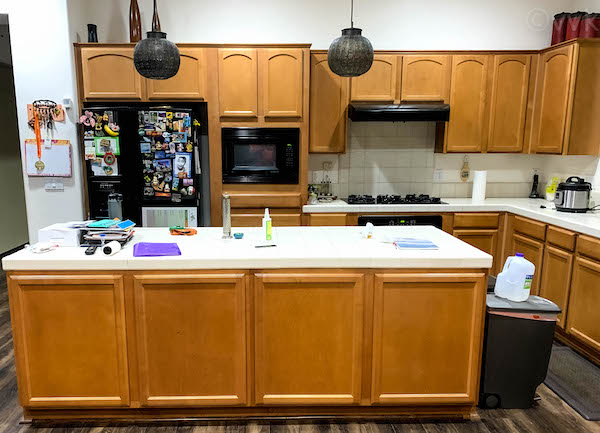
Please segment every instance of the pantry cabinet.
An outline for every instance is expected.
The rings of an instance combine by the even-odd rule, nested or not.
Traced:
[[[297,404],[324,405],[357,404],[360,398],[363,348],[364,274],[355,272],[319,272],[299,273],[260,273],[254,275],[255,305],[255,402],[260,405],[290,405]]]
[[[202,48],[188,48],[180,47],[180,69],[174,77],[164,80],[146,80],[147,95],[147,99],[151,101],[160,100],[168,101],[175,100],[204,100],[206,95],[205,85],[206,81],[206,71],[205,50]]]
[[[446,129],[446,152],[481,152],[484,148],[484,121],[486,109],[486,90],[489,55],[458,55],[453,57],[450,97],[450,117]]]
[[[11,315],[21,403],[24,407],[41,408],[64,407],[94,408],[128,406],[130,399],[128,361],[126,342],[123,276],[119,275],[89,273],[85,275],[13,275],[8,281],[9,296],[11,301]]]
[[[527,101],[529,90],[531,62],[531,55],[510,54],[512,55],[493,55],[493,64],[490,95],[489,111],[490,115],[487,148],[487,152],[522,152],[524,148],[525,124],[527,113]]]
[[[133,47],[128,47],[107,45],[95,47],[82,47],[79,53],[80,59],[80,93],[83,100],[91,101],[96,100],[115,100],[140,101],[144,99],[144,93],[145,81],[135,68],[133,61]]]
[[[398,66],[401,61],[401,57],[394,55],[381,55],[375,54],[373,63],[369,71],[360,77],[351,78],[351,100],[357,102],[391,102],[397,99],[396,85],[398,77]]]
[[[435,101],[448,101],[448,92],[450,85],[451,56],[445,55],[404,55],[402,59],[401,101],[406,102]]]
[[[477,380],[473,379],[479,372],[482,335],[482,325],[485,299],[484,274],[423,274],[376,273],[374,288],[373,356],[371,402],[376,405],[395,404],[440,404],[454,402],[468,403],[477,401]]]
[[[569,334],[597,351],[600,351],[600,262],[594,261],[581,257],[576,257],[574,263],[573,273],[567,320],[567,331]]]
[[[201,274],[156,274],[152,275],[142,274],[134,275],[137,353],[140,366],[139,380],[142,406],[226,406],[243,404],[246,400],[246,347],[245,304],[246,276],[242,273],[226,273],[216,272]]]
[[[303,103],[303,89],[304,85],[303,76],[303,69],[304,54],[302,49],[291,49],[269,48],[260,51],[260,72],[262,76],[262,92],[264,100],[264,117],[282,117],[295,118],[302,117]]]
[[[254,118],[258,116],[258,50],[253,48],[223,48],[218,50],[219,110],[221,117],[250,118]]]
[[[310,129],[309,152],[314,153],[343,153],[346,149],[346,138],[347,110],[349,87],[349,78],[341,77],[331,71],[328,65],[327,54],[311,54],[310,97]]]
[[[573,266],[574,254],[547,244],[543,258],[543,265],[541,275],[540,296],[549,299],[558,305],[564,313],[558,314],[557,326],[565,329],[565,319],[567,316],[567,307],[571,282],[571,277]],[[536,273],[539,272],[536,268]]]

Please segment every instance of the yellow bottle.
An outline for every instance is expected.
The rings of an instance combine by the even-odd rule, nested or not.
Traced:
[[[270,241],[271,239],[272,241],[272,220],[269,214],[269,212],[268,208],[265,208],[265,213],[264,217],[262,221],[265,232],[266,240]]]

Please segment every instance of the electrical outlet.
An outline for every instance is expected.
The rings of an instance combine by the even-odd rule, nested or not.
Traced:
[[[50,180],[45,183],[45,190],[48,191],[64,191],[64,184],[62,181]]]
[[[444,181],[444,173],[442,169],[435,169],[433,175],[433,181],[435,182],[439,182]]]
[[[323,161],[323,170],[327,171],[331,170],[333,166],[333,162],[329,161],[325,161],[324,163]]]

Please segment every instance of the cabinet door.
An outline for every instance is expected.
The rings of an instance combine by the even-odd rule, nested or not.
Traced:
[[[302,117],[303,101],[303,49],[263,49],[261,57],[261,72],[263,79],[264,116],[267,117]]]
[[[394,101],[396,97],[397,63],[400,57],[393,55],[375,55],[373,63],[369,71],[362,76],[351,79],[351,100],[364,102],[389,101]]]
[[[25,407],[52,407],[56,408],[129,406],[129,381],[126,342],[123,279],[120,275],[59,275],[11,276],[8,281],[15,348],[15,354],[21,404]]]
[[[562,154],[564,140],[570,92],[571,71],[573,52],[573,45],[571,45],[546,52],[541,56],[540,67],[540,74],[538,78],[538,84],[535,113],[536,121],[535,131],[537,135],[534,139],[533,148],[536,153],[549,153]]]
[[[512,238],[512,255],[518,252],[524,254],[524,257],[535,265],[535,273],[532,281],[531,292],[532,295],[539,295],[540,277],[542,270],[544,248],[544,244],[536,240],[513,233]]]
[[[173,77],[166,80],[146,80],[147,96],[148,100],[203,100],[205,97],[205,70],[204,49],[200,48],[179,48],[180,54],[180,67],[178,73]]]
[[[563,313],[558,315],[557,325],[564,329],[565,327],[565,319],[567,316],[567,303],[569,295],[573,265],[574,255],[566,251],[547,245],[545,249],[541,278],[540,291],[540,296],[550,299],[560,307]]]
[[[336,75],[330,70],[327,60],[327,54],[311,54],[310,101],[310,130],[309,151],[313,153],[344,153],[346,146],[346,129],[349,79]]]
[[[264,209],[240,209],[242,210],[235,209],[231,216],[232,227],[261,227],[264,214]],[[301,209],[292,209],[288,210],[274,209],[270,209],[270,215],[272,219],[272,227],[301,226],[302,224]]]
[[[472,404],[476,402],[483,327],[483,318],[486,289],[484,273],[463,274],[420,274],[375,274],[372,384],[371,403],[401,405]]]
[[[402,73],[401,100],[406,102],[415,101],[447,101],[450,81],[450,56],[440,55],[425,56],[415,55],[404,55],[402,61]]]
[[[168,275],[134,275],[138,355],[140,366],[140,377],[141,401],[144,406],[221,406],[242,404],[246,401],[245,302],[245,275],[241,273],[212,274]]]
[[[575,258],[568,311],[567,320],[567,332],[596,350],[600,350],[600,263],[579,257]]]
[[[133,63],[133,48],[127,47],[81,47],[81,58],[83,98],[87,100],[143,100],[143,78],[137,71]]]
[[[493,73],[490,106],[490,117],[487,152],[523,152],[525,121],[527,113],[527,99],[529,88],[531,55],[518,55],[494,55]]]
[[[258,96],[257,83],[257,49],[239,49],[219,49],[218,66],[220,115],[223,117],[257,117]]]
[[[471,245],[493,256],[494,260],[490,273],[494,275],[496,274],[497,259],[496,258],[497,254],[498,236],[498,229],[467,229],[465,230],[454,230],[453,235],[458,238]]]
[[[256,404],[296,405],[300,404],[321,405],[355,404],[359,402],[361,387],[361,367],[363,336],[364,275],[359,273],[333,273],[294,273],[255,274],[254,285],[256,299],[255,312],[255,396]]]
[[[312,214],[309,214],[309,226],[347,226],[347,214],[343,213],[337,214],[327,214],[316,213]]]
[[[486,87],[489,56],[485,55],[453,56],[453,64],[450,97],[450,116],[447,128],[447,144],[446,151],[451,152],[481,152],[484,147],[484,135],[483,130],[486,99]]]

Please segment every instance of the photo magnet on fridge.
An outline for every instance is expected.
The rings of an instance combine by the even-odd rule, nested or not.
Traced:
[[[156,159],[164,159],[165,157],[165,152],[161,150],[157,150],[154,155]]]
[[[95,137],[94,140],[97,155],[102,156],[106,153],[112,153],[117,156],[120,155],[119,137]]]
[[[140,149],[141,153],[150,153],[151,151],[151,143],[149,142],[144,141],[140,142]]]
[[[155,160],[154,163],[155,170],[158,172],[170,172],[172,168],[172,163],[171,165],[172,160],[168,159],[161,159],[159,160]]]
[[[191,178],[191,154],[185,153],[176,153],[175,156],[173,170],[173,176],[181,179],[184,178]]]

